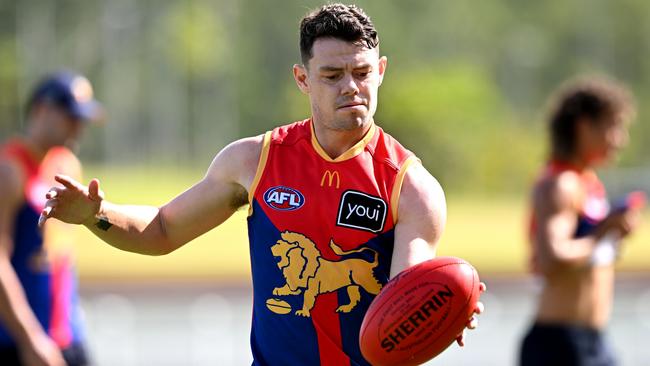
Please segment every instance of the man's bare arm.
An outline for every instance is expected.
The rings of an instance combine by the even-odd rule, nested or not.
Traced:
[[[398,206],[398,221],[395,228],[395,241],[391,269],[391,278],[403,270],[421,262],[434,258],[437,244],[443,232],[446,221],[446,203],[444,193],[439,183],[420,163],[414,163],[408,169],[404,178]]]
[[[162,207],[117,205],[104,200],[98,182],[94,179],[87,187],[66,177],[57,177],[57,181],[65,185],[63,189],[53,188],[48,195],[49,200],[42,216],[56,218],[69,223],[82,224],[90,229],[97,236],[111,245],[122,250],[151,255],[162,255],[172,251],[220,224],[233,214],[238,208],[247,203],[247,191],[251,184],[255,173],[262,146],[262,135],[236,141],[225,148],[216,156],[203,179]]]
[[[577,239],[573,238],[577,228],[579,214],[585,195],[579,176],[573,172],[567,172],[553,178],[542,182],[534,192],[533,207],[537,227],[534,233],[534,238],[538,252],[537,264],[543,272],[552,271],[558,268],[565,268],[585,266],[589,263],[597,238],[596,234]]]
[[[417,163],[409,167],[405,175],[398,206],[398,219],[395,229],[395,238],[391,269],[391,279],[405,269],[435,257],[437,244],[441,237],[446,223],[446,203],[444,193],[439,183],[421,164]],[[474,329],[477,325],[477,319],[473,316],[467,322],[468,329]],[[480,301],[473,313],[479,314],[483,312],[484,306]],[[455,339],[460,346],[464,346],[464,332]],[[481,293],[486,290],[485,284],[481,283],[480,288]]]
[[[538,251],[537,264],[542,272],[551,272],[557,269],[578,268],[583,268],[592,264],[595,249],[601,239],[610,232],[614,232],[618,239],[624,238],[638,225],[640,211],[635,209],[629,210],[621,210],[610,213],[595,229],[591,234],[580,238],[574,238],[585,195],[579,176],[573,172],[566,172],[558,176],[543,182],[538,186],[534,194],[534,212],[537,222],[537,227],[534,233],[534,238]]]

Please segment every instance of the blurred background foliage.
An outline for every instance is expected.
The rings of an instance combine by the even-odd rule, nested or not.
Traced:
[[[109,112],[106,126],[89,130],[80,154],[85,162],[123,166],[164,166],[203,170],[220,147],[237,138],[260,133],[282,124],[309,116],[308,100],[296,89],[289,68],[298,61],[298,20],[320,1],[201,0],[159,1],[117,0],[0,1],[0,131],[4,137],[22,128],[24,102],[32,83],[47,71],[69,67],[88,75]],[[650,126],[644,122],[645,101],[650,92],[650,3],[640,0],[588,0],[525,2],[510,0],[469,1],[379,0],[357,2],[373,19],[381,37],[381,52],[389,57],[389,67],[380,94],[377,122],[420,156],[448,192],[482,194],[524,192],[545,156],[545,108],[549,94],[565,79],[587,73],[608,74],[628,84],[637,96],[640,112],[629,147],[623,155],[621,166],[645,172],[650,164]]]
[[[640,112],[618,166],[600,172],[613,198],[639,187],[650,193],[650,128],[646,101],[650,96],[650,1],[638,0],[399,0],[358,0],[380,31],[380,52],[388,57],[388,70],[381,89],[376,122],[418,155],[447,192],[448,220],[437,254],[459,256],[474,264],[491,290],[481,296],[488,309],[472,338],[472,352],[463,351],[456,364],[451,361],[459,349],[444,352],[442,364],[512,365],[537,285],[511,282],[528,271],[528,191],[546,157],[545,113],[550,93],[566,79],[589,73],[606,74],[625,82],[635,94]],[[45,73],[66,67],[87,74],[109,114],[105,126],[88,128],[79,153],[88,177],[99,177],[110,201],[160,205],[201,178],[214,155],[230,141],[310,116],[308,100],[295,86],[290,67],[299,61],[298,22],[308,11],[322,5],[322,0],[0,0],[0,138],[4,140],[24,127],[24,107],[31,85]],[[90,321],[91,347],[99,365],[226,364],[244,364],[234,357],[250,358],[246,340],[250,315],[250,267],[246,234],[246,208],[218,228],[163,258],[137,255],[106,246],[84,228],[75,231],[75,251]],[[617,310],[613,324],[625,364],[646,365],[650,355],[644,343],[650,324],[646,309],[650,294],[645,287],[626,283],[617,286]],[[641,273],[641,283],[646,285],[650,266],[650,210],[646,210],[642,227],[627,243],[618,269]],[[239,297],[223,288],[244,288]],[[216,358],[200,362],[208,349]],[[209,284],[209,289],[191,286],[191,282]]]

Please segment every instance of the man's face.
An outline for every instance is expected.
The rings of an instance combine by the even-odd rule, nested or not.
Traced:
[[[39,116],[47,137],[47,141],[50,146],[66,146],[72,149],[76,148],[76,146],[83,130],[84,123],[75,118],[71,117],[66,111],[59,107],[52,105],[42,105]]]
[[[578,132],[579,146],[589,163],[595,165],[599,165],[607,162],[614,158],[618,151],[624,147],[627,143],[629,138],[628,128],[630,123],[623,118],[611,116],[604,116],[594,123],[589,123],[589,121],[580,121],[578,125]]]
[[[312,56],[307,65],[294,65],[294,76],[299,87],[304,93],[309,95],[314,123],[322,125],[327,128],[338,130],[352,130],[368,124],[371,120],[376,110],[378,89],[382,81],[387,61],[385,57],[379,57],[377,48],[369,49],[356,44],[333,38],[320,38],[315,41],[312,50]]]

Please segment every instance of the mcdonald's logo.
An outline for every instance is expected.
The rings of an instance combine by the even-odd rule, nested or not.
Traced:
[[[339,171],[334,171],[326,170],[323,175],[320,184],[321,187],[323,187],[325,183],[326,177],[327,179],[327,183],[328,187],[332,187],[332,185],[334,181],[335,178],[336,180],[336,188],[338,189],[340,185],[340,176],[338,172]]]

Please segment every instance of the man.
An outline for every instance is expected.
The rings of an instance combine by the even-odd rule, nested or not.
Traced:
[[[533,250],[532,262],[534,269],[544,280],[534,324],[523,342],[520,365],[552,365],[608,366],[616,364],[602,333],[609,319],[613,295],[614,273],[614,262],[618,258],[619,242],[634,230],[639,220],[640,196],[609,209],[604,188],[593,170],[611,160],[617,151],[628,142],[628,125],[634,113],[630,95],[622,86],[604,79],[586,79],[569,84],[558,94],[557,103],[550,117],[550,160],[533,190],[533,216],[531,230]]]
[[[34,90],[28,102],[25,135],[8,141],[0,149],[0,222],[0,365],[85,365],[86,361],[77,303],[76,285],[71,265],[70,240],[62,231],[61,223],[48,223],[42,232],[38,226],[38,219],[46,201],[44,195],[54,183],[54,175],[62,173],[80,177],[81,169],[79,162],[73,153],[63,146],[74,144],[80,135],[86,121],[98,119],[101,108],[92,96],[92,87],[85,77],[69,72],[59,72],[45,77]]]
[[[86,187],[62,175],[56,179],[66,187],[51,189],[42,219],[53,217],[69,223],[83,224],[103,240],[120,249],[150,255],[166,254],[222,223],[243,205],[250,204],[248,222],[254,293],[254,308],[251,342],[255,365],[367,365],[359,350],[359,332],[362,319],[371,301],[388,279],[408,267],[432,257],[444,225],[446,212],[443,192],[438,183],[420,164],[417,158],[374,124],[373,118],[377,105],[377,93],[386,69],[387,59],[379,56],[377,34],[369,18],[357,7],[331,3],[306,16],[300,25],[300,46],[303,63],[292,68],[295,80],[301,91],[310,97],[312,117],[274,130],[263,135],[239,140],[227,146],[216,156],[203,180],[162,207],[121,206],[105,201],[96,179]]]

